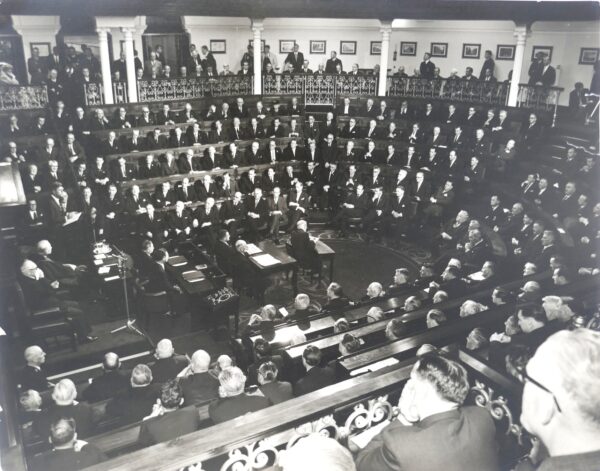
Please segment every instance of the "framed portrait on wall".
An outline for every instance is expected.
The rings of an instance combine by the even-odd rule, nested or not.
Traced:
[[[261,53],[264,52],[264,48],[267,40],[263,39],[261,41]],[[252,39],[249,40],[249,45],[253,47],[254,49],[254,40]]]
[[[536,56],[541,53],[542,55],[549,57],[551,61],[552,59],[553,46],[533,46],[532,51],[531,61],[534,61]]]
[[[600,52],[600,48],[580,48],[579,64],[586,65],[594,65],[599,59]]]
[[[31,55],[33,55],[33,51],[36,47],[39,51],[39,56],[42,57],[46,57],[50,56],[51,52],[51,43],[49,42],[31,42],[30,45]]]
[[[310,54],[325,54],[326,52],[326,41],[324,40],[310,40]]]
[[[355,41],[340,41],[340,54],[343,55],[354,55],[356,54],[357,46],[357,42]]]
[[[497,48],[496,56],[496,60],[510,60],[510,61],[514,60],[516,46],[512,45],[498,45]]]
[[[216,40],[212,40],[211,38],[210,43],[210,51],[214,54],[225,54],[226,52],[226,40],[222,39]]]
[[[295,40],[280,40],[279,43],[279,51],[281,54],[293,52],[294,47],[296,43]]]
[[[481,44],[480,44],[463,43],[462,56],[463,59],[480,59]]]
[[[431,46],[430,53],[431,57],[438,57],[445,58],[447,57],[448,47],[448,43],[431,42]]]
[[[370,55],[381,55],[382,42],[380,41],[371,41],[370,44]]]
[[[403,56],[416,56],[417,48],[417,42],[408,42],[402,41],[400,45],[400,55]]]

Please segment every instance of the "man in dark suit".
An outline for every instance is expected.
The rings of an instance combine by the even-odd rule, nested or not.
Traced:
[[[46,372],[43,366],[45,362],[46,354],[39,346],[34,345],[26,348],[24,354],[26,364],[18,378],[20,389],[24,391],[31,389],[40,392],[42,392],[54,385],[48,381]]]
[[[411,380],[405,385],[400,401],[400,416],[373,438],[367,446],[359,452],[356,461],[358,471],[389,470],[444,469],[450,471],[473,469],[495,471],[499,469],[494,420],[486,410],[476,406],[462,407],[470,388],[466,371],[460,364],[436,355],[427,355],[418,360],[411,375]]]
[[[177,437],[191,433],[199,429],[200,425],[200,419],[197,409],[192,405],[182,408],[184,401],[184,397],[182,389],[177,380],[170,380],[162,386],[160,394],[160,402],[153,406],[152,413],[145,417],[141,425],[138,440],[141,446],[148,446],[177,438]]]
[[[108,403],[106,409],[108,417],[119,417],[122,423],[127,424],[140,421],[151,413],[160,392],[157,385],[153,383],[152,373],[149,367],[143,364],[138,364],[132,371],[127,390]]]
[[[167,339],[161,339],[156,346],[155,355],[156,359],[155,363],[151,366],[152,375],[154,383],[164,383],[177,377],[177,375],[190,363],[186,357],[180,355],[176,355],[171,340]]]
[[[78,440],[79,425],[76,426],[75,420],[71,418],[59,418],[51,423],[49,429],[49,438],[52,445],[52,450],[43,453],[37,456],[32,460],[31,467],[32,471],[53,471],[76,470],[87,468],[106,460],[107,458],[98,448],[91,444],[83,442],[83,446]]]
[[[203,350],[198,350],[192,355],[188,373],[180,380],[180,384],[184,400],[184,405],[188,406],[201,404],[218,397],[219,382],[209,373],[210,361],[210,357],[208,353]]]
[[[186,135],[187,145],[197,145],[206,144],[208,141],[208,137],[205,132],[200,129],[199,123],[195,122],[186,129]]]
[[[300,396],[312,392],[333,384],[335,381],[335,372],[330,366],[325,367],[321,366],[322,357],[322,353],[320,349],[313,345],[309,345],[304,351],[302,357],[302,362],[307,371],[306,375],[295,383],[294,388],[294,396]]]
[[[226,227],[230,234],[237,236],[237,231],[245,218],[246,214],[245,206],[242,200],[242,192],[235,192],[232,200],[227,200],[222,204],[220,218],[224,227]]]
[[[304,58],[303,53],[299,52],[299,45],[295,44],[292,52],[288,53],[284,63],[289,63],[292,67],[294,72],[300,73],[302,69],[302,66],[304,62]]]
[[[253,194],[250,194],[246,200],[246,224],[250,235],[249,239],[253,241],[259,240],[259,231],[261,227],[266,221],[268,212],[268,208],[266,200],[262,196],[262,192],[261,188],[257,187],[253,190]]]
[[[307,229],[307,220],[299,220],[296,224],[292,233],[290,242],[292,247],[292,253],[302,267],[306,267],[311,269],[314,275],[316,275],[320,273],[322,266],[321,260],[315,246],[315,239],[308,234]]]
[[[420,76],[422,79],[426,79],[430,80],[434,78],[435,64],[430,61],[430,56],[431,57],[429,53],[425,53],[422,61],[420,65]]]
[[[189,173],[193,171],[197,171],[202,170],[200,159],[194,156],[194,152],[192,149],[188,149],[185,153],[180,154],[177,160],[177,165],[180,173]]]
[[[103,373],[99,376],[94,378],[87,388],[82,392],[82,397],[85,401],[92,402],[96,402],[111,398],[126,391],[129,384],[129,375],[124,372],[120,369],[120,360],[117,354],[110,352],[104,356],[102,367]]]
[[[216,424],[230,420],[243,415],[263,409],[271,405],[271,402],[263,396],[249,395],[244,392],[246,377],[240,369],[236,367],[227,367],[219,375],[221,398],[209,405],[209,415],[212,421]]]
[[[162,149],[167,147],[167,140],[165,136],[161,135],[161,129],[156,127],[153,131],[148,133],[146,138],[145,143],[146,150],[155,150]]]
[[[281,150],[277,146],[275,140],[270,140],[267,148],[263,149],[262,162],[270,164],[275,164],[275,163],[283,160],[283,154]]]
[[[331,54],[330,59],[326,60],[325,73],[329,73],[332,74],[336,72],[336,68],[338,64],[342,67],[343,67],[343,65],[341,61],[337,56],[337,55],[336,51],[331,51]]]
[[[284,197],[281,194],[281,189],[279,186],[275,186],[272,191],[272,195],[269,197],[267,202],[268,206],[268,214],[270,219],[269,228],[269,235],[275,242],[277,245],[279,242],[279,230],[281,225],[286,225],[288,222],[288,207]]]
[[[293,188],[289,193],[287,205],[289,208],[288,216],[289,220],[289,231],[295,230],[297,222],[302,218],[306,218],[309,205],[309,196],[304,189],[303,183],[297,180]]]

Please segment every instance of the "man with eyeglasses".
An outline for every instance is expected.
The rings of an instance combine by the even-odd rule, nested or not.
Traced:
[[[527,365],[522,374],[524,385],[522,403],[521,424],[538,439],[527,459],[519,464],[516,471],[525,471],[535,469],[539,471],[556,471],[560,470],[579,471],[600,469],[600,361],[600,333],[581,328],[573,331],[563,330],[549,337],[538,349]],[[540,457],[540,447],[542,443],[549,455],[544,458]]]

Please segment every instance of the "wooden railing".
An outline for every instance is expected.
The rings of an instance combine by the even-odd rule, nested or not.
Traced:
[[[556,87],[548,87],[541,85],[530,85],[522,83],[519,86],[517,102],[518,106],[535,110],[547,111],[552,113],[552,126],[554,126],[556,121],[556,117],[560,95],[564,88]]]
[[[409,77],[405,78],[394,76],[389,76],[387,86],[389,96],[441,99],[451,100],[456,102],[483,103],[497,105],[506,105],[510,84],[503,82],[488,82],[475,80],[453,79],[438,78],[429,80],[416,77]]]
[[[0,86],[0,111],[9,110],[21,110],[42,109],[46,107],[48,103],[48,94],[46,85],[35,86],[1,85]]]

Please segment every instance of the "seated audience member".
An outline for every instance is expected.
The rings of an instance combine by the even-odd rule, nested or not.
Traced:
[[[210,404],[209,409],[209,415],[212,421],[216,424],[230,420],[243,415],[263,409],[271,405],[270,400],[262,396],[250,395],[244,392],[245,387],[246,377],[238,367],[233,366],[223,369],[219,375],[219,380],[220,386],[219,391],[221,398]]]
[[[184,402],[184,398],[181,386],[176,380],[170,380],[163,384],[160,393],[160,401],[153,405],[151,414],[144,418],[140,428],[138,442],[143,446],[148,446],[170,440],[193,432],[199,429],[200,423],[200,418],[197,410],[193,405],[185,407],[181,407]]]
[[[23,431],[26,433],[28,429],[32,429],[32,422],[39,424],[39,419],[42,415],[42,398],[39,392],[32,389],[28,389],[20,394],[19,399],[19,420],[23,427]],[[28,440],[24,437],[26,441]]]
[[[388,287],[388,293],[393,294],[397,292],[405,289],[410,286],[409,278],[410,274],[408,269],[404,268],[400,268],[395,270],[393,281],[393,284]]]
[[[50,433],[50,428],[52,423],[61,418],[74,420],[78,428],[78,435],[83,438],[93,434],[93,415],[92,408],[86,403],[76,401],[77,395],[77,391],[75,385],[71,379],[61,379],[54,387],[52,394],[52,398],[53,402],[39,418],[39,422],[34,427],[46,436]]]
[[[380,282],[371,282],[367,288],[366,293],[361,299],[361,302],[365,302],[373,300],[379,297],[385,296],[385,292]]]
[[[21,390],[27,390],[31,389],[40,392],[42,392],[49,388],[54,386],[54,384],[48,381],[46,372],[44,366],[46,354],[42,348],[36,345],[25,348],[24,357],[26,364],[21,373],[19,379],[19,385]]]
[[[449,299],[449,295],[446,291],[440,290],[435,293],[432,299],[432,304],[438,304],[443,302]]]
[[[317,433],[314,433],[299,440],[289,449],[282,456],[280,464],[282,471],[304,471],[309,469],[315,471],[356,471],[356,469],[351,453],[335,439],[327,437]]]
[[[550,295],[542,298],[542,307],[544,310],[548,321],[550,322],[556,320],[562,323],[566,323],[570,321],[575,314],[567,303],[559,296]]]
[[[469,384],[465,368],[456,362],[434,354],[426,354],[417,361],[411,374],[411,378],[405,385],[399,402],[400,416],[373,438],[367,446],[359,452],[356,461],[358,471],[415,470],[499,470],[498,462],[495,423],[488,411],[476,406],[462,406],[469,392]]]
[[[338,347],[340,356],[345,356],[359,351],[361,347],[360,340],[355,336],[347,332],[343,337]],[[336,360],[332,361],[332,366],[336,365],[335,364]]]
[[[390,320],[386,327],[385,333],[387,340],[392,341],[400,339],[406,336],[408,332],[408,328],[405,322],[398,318],[393,318],[395,319]]]
[[[321,366],[322,358],[322,353],[320,349],[314,345],[310,345],[303,351],[302,358],[302,363],[307,372],[306,375],[297,381],[294,386],[294,395],[299,396],[321,389],[327,386],[332,385],[335,381],[335,373],[332,367],[326,366]]]
[[[411,312],[416,310],[420,308],[421,306],[421,302],[417,296],[410,296],[405,299],[405,301],[403,307],[404,312]]]
[[[366,319],[367,317],[367,323],[372,323],[380,321],[384,319],[385,318],[385,314],[381,308],[377,306],[372,306],[367,312]]]
[[[217,380],[209,374],[210,362],[210,356],[205,350],[196,350],[192,356],[190,364],[185,375],[181,378],[180,383],[185,405],[197,405],[207,401],[218,397],[218,390],[219,384]]]
[[[132,370],[129,382],[129,386],[124,393],[114,398],[107,406],[107,415],[120,418],[122,423],[126,424],[139,421],[149,414],[159,395],[160,390],[158,386],[154,384],[151,370],[147,365],[139,364]]]
[[[348,298],[346,297],[340,284],[333,282],[327,287],[326,293],[327,299],[327,303],[323,306],[323,310],[331,312],[341,311],[345,308],[350,305]]]
[[[264,361],[259,367],[257,371],[257,378],[259,386],[259,389],[268,400],[273,404],[277,404],[293,398],[293,394],[292,385],[288,382],[277,380],[279,370],[276,364],[271,361]]]
[[[304,293],[300,293],[295,297],[293,305],[287,318],[288,320],[303,321],[316,312],[311,305],[310,297]]]
[[[102,373],[100,376],[93,378],[90,384],[82,393],[82,398],[89,402],[96,402],[111,398],[126,391],[129,383],[129,379],[127,374],[120,370],[121,365],[119,357],[116,353],[109,352],[104,357],[102,365]]]
[[[156,360],[151,368],[152,372],[152,376],[155,383],[163,383],[176,377],[189,363],[187,358],[181,355],[176,355],[171,340],[167,339],[161,339],[156,346],[155,355]]]
[[[336,333],[341,333],[350,330],[350,325],[349,321],[345,318],[341,317],[334,322],[333,328],[333,332]]]
[[[466,349],[471,351],[480,349],[488,345],[488,339],[483,329],[479,328],[474,328],[468,335],[466,339]]]
[[[35,471],[51,471],[80,470],[105,461],[108,458],[95,446],[86,442],[78,440],[78,435],[76,427],[76,421],[71,418],[59,418],[50,424],[49,435],[49,439],[53,449],[35,457],[32,464],[31,469]]]
[[[463,302],[460,308],[459,315],[461,317],[467,317],[478,313],[484,311],[488,309],[488,307],[480,303],[471,300],[467,300]]]
[[[447,318],[445,314],[441,310],[437,309],[432,309],[427,313],[426,320],[426,324],[428,328],[436,327],[442,324],[447,322]]]
[[[588,470],[597,469],[600,458],[600,375],[598,358],[600,358],[600,333],[581,328],[573,331],[564,330],[554,334],[541,344],[521,374],[524,385],[522,399],[521,423],[526,430],[540,440],[540,446],[534,446],[528,460],[517,466],[517,471],[540,470]],[[547,457],[542,457],[541,449],[547,450]]]

